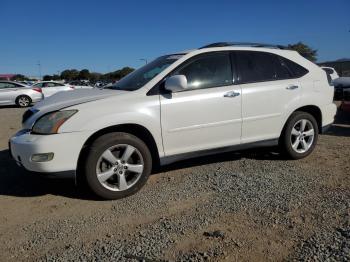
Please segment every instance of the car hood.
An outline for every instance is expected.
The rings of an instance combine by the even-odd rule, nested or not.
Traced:
[[[123,94],[129,91],[112,90],[93,88],[95,89],[81,89],[69,91],[65,91],[59,92],[39,102],[34,106],[28,110],[30,114],[24,113],[30,116],[24,119],[23,128],[30,128],[34,123],[36,119],[47,113],[58,110],[79,104],[85,103]]]
[[[43,100],[36,104],[33,108],[35,110],[45,111],[45,112],[58,110],[75,105],[97,100],[103,99],[109,97],[122,94],[128,91],[108,90],[95,88],[93,89],[80,89],[76,90],[59,92]]]

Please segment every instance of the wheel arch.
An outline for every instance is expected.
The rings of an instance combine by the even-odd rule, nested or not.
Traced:
[[[293,113],[297,112],[305,112],[311,114],[315,119],[317,123],[318,128],[320,135],[322,132],[322,112],[320,108],[318,106],[314,105],[308,105],[300,107],[299,107],[290,113],[283,126],[283,128],[281,133],[282,135],[288,122]]]
[[[32,102],[32,98],[27,94],[20,94],[16,96],[15,101],[16,105],[18,103],[18,99],[21,97],[27,97],[29,100],[31,104]]]
[[[99,130],[94,133],[87,139],[82,148],[78,157],[77,170],[76,177],[77,175],[77,181],[79,181],[82,175],[80,171],[82,168],[84,158],[86,157],[87,149],[97,138],[103,135],[114,132],[123,132],[128,133],[134,135],[143,141],[149,149],[151,153],[152,157],[152,163],[154,168],[157,168],[159,166],[160,160],[158,148],[155,140],[153,136],[149,130],[143,126],[138,124],[121,124],[107,127]]]

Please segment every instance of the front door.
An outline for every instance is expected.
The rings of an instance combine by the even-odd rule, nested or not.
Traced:
[[[0,82],[0,105],[3,104],[5,105],[10,104],[14,102],[16,98],[16,92],[18,89],[18,87],[13,83],[4,82]]]
[[[161,119],[163,142],[166,157],[167,156],[208,149],[213,149],[238,144],[240,143],[241,135],[241,91],[239,86],[233,84],[233,79],[231,63],[229,54],[225,52],[217,52],[198,56],[185,63],[172,74],[175,75],[186,75],[188,82],[188,90],[160,96],[161,110]]]

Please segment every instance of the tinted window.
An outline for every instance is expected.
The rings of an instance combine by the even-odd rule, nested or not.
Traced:
[[[307,74],[309,71],[303,67],[292,61],[288,59],[280,57],[280,58],[288,67],[292,73],[295,78],[298,78],[303,76]]]
[[[232,74],[230,58],[227,53],[214,53],[205,55],[195,58],[174,73],[176,75],[183,75],[187,76],[188,86],[191,89],[197,89],[215,87],[230,85],[233,83],[233,78]]]
[[[293,78],[293,74],[286,64],[283,60],[282,57],[276,55],[272,55],[275,59],[274,58],[275,63],[275,67],[274,67],[276,74],[276,78],[279,80],[288,79]]]
[[[43,83],[38,83],[34,85],[33,86],[39,87],[43,87]]]
[[[279,56],[273,54],[261,52],[241,51],[236,53],[236,59],[240,74],[239,79],[241,83],[247,83],[269,81],[287,79],[292,78],[293,76],[287,65],[281,60]]]
[[[59,87],[64,85],[59,83],[58,83],[54,83],[53,82],[54,86]]]

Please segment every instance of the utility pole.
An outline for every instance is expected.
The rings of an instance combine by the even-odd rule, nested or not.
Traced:
[[[147,59],[143,58],[141,58],[140,61],[144,61],[146,65],[147,63],[148,65],[148,63]]]
[[[41,81],[42,79],[41,66],[40,59],[37,64],[39,72],[39,77]]]

